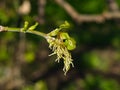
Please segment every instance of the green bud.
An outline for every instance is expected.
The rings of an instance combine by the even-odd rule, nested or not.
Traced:
[[[60,38],[63,39],[69,39],[71,37],[67,34],[69,33],[61,32],[60,34]]]
[[[28,28],[30,29],[27,30],[34,30],[38,25],[37,21],[35,24]]]
[[[56,29],[52,31],[49,33],[47,34],[51,36],[56,36],[60,30],[61,29],[56,28]]]
[[[70,39],[65,40],[65,45],[66,45],[68,50],[72,50],[76,48],[76,43],[74,39],[72,38],[68,38]]]
[[[22,30],[25,31],[27,30],[29,24],[28,21],[25,21],[24,24],[24,26]]]
[[[63,28],[67,29],[65,28],[70,28],[70,24],[66,21],[65,20],[64,24],[63,24],[59,26],[61,29],[65,29]]]

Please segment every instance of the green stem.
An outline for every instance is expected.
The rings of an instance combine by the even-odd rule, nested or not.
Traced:
[[[39,31],[29,30],[23,31],[22,29],[24,28],[20,28],[8,27],[4,27],[4,30],[2,31],[15,32],[16,32],[29,33],[33,34],[44,37],[45,38],[49,37],[48,36],[48,35]]]

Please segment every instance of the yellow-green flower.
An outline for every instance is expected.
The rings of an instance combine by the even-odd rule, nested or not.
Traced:
[[[59,26],[59,28],[57,28],[46,35],[49,37],[46,38],[49,44],[49,48],[52,49],[53,53],[48,56],[50,56],[56,54],[57,56],[56,60],[55,61],[59,63],[61,59],[62,61],[63,59],[64,65],[63,70],[65,74],[66,76],[66,74],[72,65],[73,68],[74,66],[72,61],[73,61],[70,51],[69,53],[69,50],[72,50],[76,48],[76,44],[75,40],[68,35],[69,34],[65,32],[64,33],[62,29],[66,29],[70,27],[70,25],[66,20],[65,23]]]
[[[74,66],[72,62],[73,60],[70,53],[69,52],[66,46],[62,40],[57,38],[51,38],[53,37],[47,39],[47,40],[49,44],[49,48],[52,49],[53,53],[48,56],[50,56],[56,54],[57,56],[56,60],[54,61],[57,61],[59,63],[60,60],[63,59],[64,65],[63,71],[65,72],[65,76],[66,74],[70,68],[71,65]]]

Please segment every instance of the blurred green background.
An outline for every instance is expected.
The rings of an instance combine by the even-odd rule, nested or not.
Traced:
[[[75,67],[70,69],[70,70],[65,77],[62,70],[63,66],[63,62],[57,63],[53,60],[55,60],[56,56],[48,56],[52,51],[48,49],[48,44],[44,38],[35,35],[29,34],[16,33],[6,32],[1,32],[0,35],[0,90],[120,90],[120,23],[119,19],[115,19],[107,20],[101,23],[91,22],[78,23],[74,20],[71,17],[64,9],[55,2],[55,0],[0,0],[0,25],[14,27],[22,27],[25,20],[30,21],[30,25],[34,24],[37,20],[39,22],[39,26],[37,28],[39,31],[47,33],[51,31],[57,27],[61,24],[66,20],[72,25],[71,29],[67,32],[77,41],[77,46],[75,50],[71,52],[74,60],[73,62]],[[92,15],[96,14],[100,14],[103,12],[108,11],[108,5],[107,0],[64,0],[67,2],[73,7],[74,7],[76,11],[84,15],[85,14]],[[116,0],[117,5],[118,5],[120,9],[120,0]],[[43,2],[43,4],[39,4]]]

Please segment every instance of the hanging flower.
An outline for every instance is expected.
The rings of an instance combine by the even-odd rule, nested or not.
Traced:
[[[63,59],[64,65],[63,69],[65,76],[66,74],[70,68],[70,66],[74,67],[72,60],[73,61],[70,51],[69,53],[69,50],[71,50],[75,49],[76,45],[76,44],[75,40],[68,35],[69,34],[65,32],[61,32],[61,30],[62,29],[67,27],[65,27],[66,24],[62,24],[64,25],[62,25],[58,28],[49,33],[48,32],[48,37],[46,38],[49,44],[49,48],[52,49],[53,53],[48,56],[50,56],[55,55],[56,53],[57,57],[55,61],[59,63],[61,59],[62,61]],[[68,24],[67,22],[67,24],[67,26]],[[61,26],[63,27],[61,28]]]

